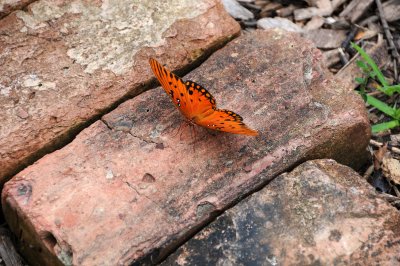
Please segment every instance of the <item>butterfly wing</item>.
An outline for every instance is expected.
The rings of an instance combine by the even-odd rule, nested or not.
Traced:
[[[243,120],[241,116],[229,110],[220,110],[216,109],[216,102],[213,96],[204,88],[200,85],[194,82],[189,80],[184,83],[181,78],[172,73],[153,58],[149,60],[152,70],[163,88],[170,97],[175,105],[187,119],[201,126],[212,129],[237,134],[241,134],[254,136],[258,135],[258,132],[247,127],[242,121]]]
[[[189,104],[190,111],[193,116],[189,119],[195,122],[211,114],[216,108],[216,102],[214,98],[205,88],[198,84],[192,81],[188,80],[185,83],[187,90],[187,96]]]
[[[254,136],[258,135],[258,132],[249,128],[242,122],[243,118],[239,115],[231,111],[220,109],[222,110],[217,109],[211,114],[198,121],[195,121],[195,123],[201,126],[212,129],[236,134],[241,134],[245,135]]]
[[[168,70],[157,61],[151,58],[149,61],[153,72],[157,78],[161,85],[165,91],[171,98],[176,107],[181,111],[183,115],[189,119],[192,115],[190,105],[187,98],[187,90],[186,86],[182,80],[177,76]]]
[[[189,81],[183,82],[182,79],[172,73],[158,62],[154,59],[150,59],[150,64],[153,71],[163,88],[170,97],[176,106],[183,114],[188,119],[194,121],[210,114],[216,107],[215,100],[207,90],[195,82]]]

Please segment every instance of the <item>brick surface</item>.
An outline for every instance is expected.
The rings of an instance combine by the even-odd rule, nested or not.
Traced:
[[[232,203],[265,184],[278,174],[309,158],[332,157],[344,163],[359,164],[369,139],[370,130],[362,99],[326,73],[321,65],[322,54],[308,42],[297,35],[281,31],[256,31],[238,38],[214,54],[198,68],[185,77],[204,85],[215,97],[218,107],[234,110],[244,117],[244,122],[261,133],[256,138],[216,132],[212,134],[203,128],[197,128],[194,137],[189,127],[181,127],[182,117],[163,90],[159,89],[148,91],[126,102],[78,135],[74,141],[62,149],[46,156],[20,173],[5,185],[2,197],[5,215],[12,229],[21,235],[27,256],[53,262],[58,258],[79,265],[111,265],[160,260],[194,231]]]
[[[16,10],[21,9],[25,7],[29,4],[35,0],[0,0],[0,19],[9,14],[13,11]]]
[[[368,183],[353,170],[330,160],[307,161],[290,172],[280,175],[263,189],[247,198],[226,212],[192,238],[164,261],[161,265],[321,265],[397,265],[400,261],[400,232],[398,228],[400,221],[400,213],[386,201],[380,197]]]
[[[73,136],[94,119],[126,98],[137,94],[148,88],[152,75],[147,63],[150,56],[155,56],[170,64],[172,69],[180,69],[195,61],[239,33],[240,27],[226,12],[217,0],[205,0],[193,2],[187,0],[161,1],[153,1],[149,4],[143,0],[127,1],[95,1],[38,1],[28,6],[26,11],[16,11],[0,20],[0,101],[2,108],[0,115],[0,183],[42,155],[59,147],[71,140]]]

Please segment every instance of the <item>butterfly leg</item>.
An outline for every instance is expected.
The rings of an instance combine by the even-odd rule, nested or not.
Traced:
[[[185,122],[181,122],[177,130],[176,129],[176,133],[173,135],[172,136],[172,137],[176,137],[178,134],[179,133],[180,133],[182,128],[186,123]]]
[[[181,132],[180,135],[180,141],[182,141],[182,136],[184,132],[184,128],[188,127],[189,125],[189,127],[193,125],[186,121],[184,122],[182,127],[183,127]]]
[[[196,136],[196,128],[193,124],[189,124],[190,126],[191,139],[194,139],[192,143],[193,145],[193,152],[195,152]]]

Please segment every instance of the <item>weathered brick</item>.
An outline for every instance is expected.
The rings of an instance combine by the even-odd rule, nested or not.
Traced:
[[[27,11],[16,11],[0,20],[0,103],[2,107],[0,114],[0,185],[6,179],[41,156],[67,143],[79,131],[108,110],[124,100],[149,88],[149,84],[153,76],[148,66],[148,57],[156,56],[169,64],[172,69],[180,69],[204,56],[239,33],[240,27],[225,11],[222,5],[216,0],[189,1],[185,0],[164,1],[160,0],[150,2],[141,0],[129,1],[68,1],[38,1],[28,6]]]

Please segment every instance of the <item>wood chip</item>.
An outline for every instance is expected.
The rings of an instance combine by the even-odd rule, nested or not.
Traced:
[[[392,134],[390,137],[391,140],[390,143],[392,146],[399,146],[400,144],[400,134]]]
[[[308,19],[315,16],[329,16],[331,15],[333,11],[331,3],[331,1],[327,0],[319,0],[315,2],[315,7],[304,8],[300,9],[294,10],[294,17],[296,21]]]
[[[257,0],[253,3],[256,5],[261,7],[262,8],[266,5],[270,3],[270,1],[266,0]]]
[[[387,152],[387,144],[383,144],[385,145],[379,147],[378,150],[374,151],[373,156],[374,154],[374,168],[377,170],[381,169],[382,162],[384,157]]]
[[[293,14],[293,13],[296,8],[294,5],[290,4],[289,6],[281,8],[277,10],[276,11],[277,15],[280,17],[287,17]]]
[[[305,33],[304,36],[305,37],[313,41],[318,48],[328,49],[337,48],[341,46],[341,43],[345,40],[347,31],[343,30],[318,29],[316,30],[312,30]]]
[[[313,16],[310,21],[305,25],[303,29],[306,31],[316,30],[317,29],[321,28],[324,24],[324,18],[320,16]]]
[[[259,20],[258,19],[257,26],[258,28],[267,29],[275,28],[279,28],[287,31],[296,32],[301,32],[303,31],[301,27],[297,25],[290,20],[285,18],[276,17],[274,18],[263,18]]]
[[[373,37],[377,36],[378,32],[374,30],[365,29],[360,31],[355,35],[354,40],[367,40],[372,38]]]
[[[395,21],[400,19],[400,0],[390,0],[386,2],[385,2],[382,4],[383,8],[384,16],[385,14],[385,19],[389,22]]]
[[[349,19],[352,23],[356,23],[358,21],[371,5],[374,1],[375,0],[354,0],[350,2],[350,3],[340,14],[340,16]]]
[[[273,3],[269,3],[263,7],[259,15],[261,17],[269,17],[273,15],[278,9],[282,8],[282,6],[281,4],[272,2]]]
[[[340,53],[338,49],[332,49],[334,50],[325,51],[323,52],[323,56],[327,66],[330,67],[340,62]]]
[[[4,228],[0,228],[0,255],[2,260],[5,264],[6,265],[11,265],[15,266],[24,265],[21,258],[17,252],[11,240],[11,234],[8,230]]]
[[[385,177],[390,181],[396,185],[400,185],[400,161],[396,159],[392,158],[392,156],[388,152],[384,157],[382,161],[382,171]]]
[[[337,30],[344,29],[348,29],[352,26],[350,24],[345,18],[341,17],[328,17],[326,18],[325,19],[325,24],[329,25],[331,29],[335,29]]]
[[[332,8],[335,12],[335,10],[349,0],[332,0]]]

